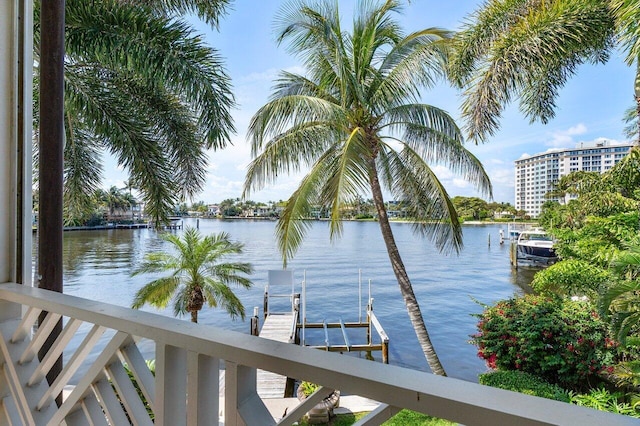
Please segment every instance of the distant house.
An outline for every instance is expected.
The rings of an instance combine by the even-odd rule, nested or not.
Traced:
[[[114,207],[110,210],[106,209],[104,213],[104,218],[109,222],[113,222],[128,221],[132,220],[132,216],[133,210],[128,206],[124,207]]]
[[[493,218],[496,219],[512,219],[516,216],[513,213],[506,211],[499,212],[497,211],[493,213]]]
[[[268,217],[273,215],[274,210],[270,207],[266,205],[262,204],[256,206],[252,208],[246,209],[243,211],[242,215],[246,217]]]
[[[207,206],[207,211],[206,215],[209,216],[218,216],[222,214],[219,205],[214,204],[210,204],[208,205]]]

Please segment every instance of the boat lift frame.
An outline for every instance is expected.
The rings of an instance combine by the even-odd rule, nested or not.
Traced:
[[[270,300],[274,298],[289,298],[294,319],[291,327],[289,341],[304,346],[332,352],[364,352],[381,351],[383,363],[389,364],[389,338],[373,310],[374,300],[371,296],[371,280],[368,281],[368,302],[366,308],[366,317],[364,322],[362,316],[362,286],[361,269],[358,274],[359,297],[358,308],[358,322],[345,322],[340,317],[338,322],[328,322],[324,320],[319,323],[313,323],[307,322],[306,315],[307,311],[306,304],[306,271],[303,272],[302,288],[301,293],[295,293],[292,271],[287,270],[277,271],[269,270],[269,283],[265,287],[263,306],[264,320],[269,315],[285,314],[282,312],[274,312],[270,306]],[[324,345],[306,345],[306,329],[322,329],[324,333]],[[365,328],[367,344],[351,344],[347,331],[348,328]],[[340,328],[344,344],[331,345],[328,331],[333,328]],[[255,306],[251,324],[251,334],[257,336],[259,332],[259,309]],[[278,284],[291,285],[291,293],[286,294],[270,293],[271,288]],[[374,343],[374,332],[378,335],[380,343]]]
[[[338,322],[328,322],[325,320],[319,323],[311,323],[307,322],[306,313],[306,270],[304,273],[302,284],[302,298],[301,296],[302,315],[301,322],[298,323],[297,327],[302,333],[301,345],[309,347],[332,352],[364,352],[381,351],[383,363],[389,364],[389,338],[373,311],[373,304],[374,300],[371,296],[371,280],[368,281],[369,289],[366,321],[362,322],[362,287],[361,270],[359,270],[359,311],[358,322],[345,322],[340,317]],[[367,335],[367,344],[351,344],[347,332],[346,328],[365,328]],[[324,332],[324,345],[306,345],[306,329],[322,329]],[[331,344],[329,338],[329,329],[338,327],[341,331],[344,344],[336,345]],[[378,334],[380,340],[377,344],[373,342],[373,330]]]

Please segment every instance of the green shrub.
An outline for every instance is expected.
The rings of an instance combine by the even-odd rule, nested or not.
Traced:
[[[320,386],[311,382],[303,381],[299,385],[302,390],[302,393],[307,397],[314,393]]]
[[[618,392],[616,393],[611,393],[605,389],[592,389],[589,393],[583,394],[572,395],[571,399],[571,403],[592,408],[602,411],[606,411],[614,413],[621,414],[633,417],[640,418],[640,411],[632,406],[632,405],[622,400],[623,394]]]
[[[366,214],[359,214],[355,216],[355,219],[358,220],[362,220],[373,219],[373,215],[364,213]]]
[[[485,385],[535,396],[566,402],[570,402],[570,397],[569,393],[558,385],[551,384],[531,374],[521,371],[496,371],[479,375],[479,383]]]
[[[567,389],[581,390],[589,386],[589,381],[597,380],[597,375],[604,369],[612,370],[613,356],[616,344],[608,337],[606,326],[595,311],[590,303],[528,295],[523,297],[501,301],[492,307],[486,307],[482,314],[477,315],[480,319],[477,325],[479,332],[472,336],[471,342],[478,347],[478,356],[485,360],[490,368],[504,370],[517,370],[530,373],[554,384],[558,384]]]
[[[593,300],[604,285],[612,280],[613,276],[607,271],[591,264],[590,262],[574,259],[569,259],[557,263],[535,274],[531,286],[538,294],[545,295],[554,294],[572,296],[586,296]]]

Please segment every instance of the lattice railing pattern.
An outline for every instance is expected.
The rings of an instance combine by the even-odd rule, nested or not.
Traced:
[[[221,421],[226,425],[291,425],[334,389],[384,402],[357,425],[378,425],[403,407],[470,425],[508,424],[529,425],[557,424],[576,425],[632,425],[635,419],[487,387],[476,384],[260,338],[93,301],[9,283],[0,285],[0,426],[15,425],[216,425]],[[325,386],[280,419],[274,419],[256,392],[256,372],[258,368],[287,376],[311,381]],[[38,354],[54,328],[62,320],[64,327],[46,354],[38,360]],[[45,377],[58,358],[64,352],[63,368],[57,379],[49,386]],[[150,370],[142,354],[151,340],[155,346],[155,376]],[[54,401],[70,382],[76,383],[58,407]],[[223,374],[225,383],[223,394],[220,385]],[[44,317],[36,329],[35,324],[45,311]]]

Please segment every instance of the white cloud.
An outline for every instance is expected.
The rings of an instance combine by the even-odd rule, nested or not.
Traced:
[[[237,78],[237,82],[241,84],[247,83],[262,82],[270,82],[274,80],[278,75],[279,69],[275,68],[270,68],[261,72],[254,72],[244,76]]]
[[[445,166],[441,165],[437,165],[433,167],[432,168],[432,169],[438,178],[442,181],[449,180],[453,178],[454,176],[450,169]]]
[[[557,147],[568,147],[574,145],[574,137],[586,133],[588,129],[582,122],[576,125],[569,128],[570,129],[556,131],[551,134],[551,140],[544,145],[550,146]]]
[[[494,169],[488,172],[492,183],[494,187],[501,186],[514,187],[514,169],[499,168],[501,169]]]
[[[454,178],[453,180],[452,178],[451,184],[454,186],[452,187],[464,189],[470,187],[470,183],[466,180],[462,178]]]

